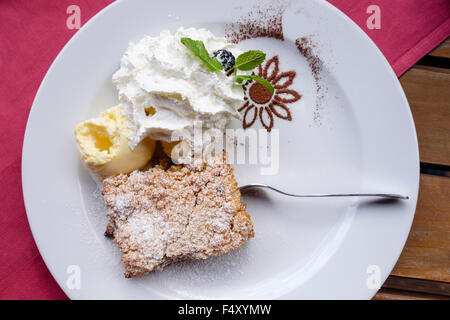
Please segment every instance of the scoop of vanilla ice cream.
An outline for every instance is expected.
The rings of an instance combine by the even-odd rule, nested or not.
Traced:
[[[129,121],[125,116],[121,107],[117,106],[106,110],[99,117],[84,121],[78,124],[75,129],[75,135],[81,157],[84,163],[96,177],[100,178],[121,173],[128,173],[134,170],[144,167],[152,157],[155,147],[155,141],[148,138],[141,141],[132,151],[128,144],[128,139],[131,133],[129,126]]]
[[[131,120],[133,132],[130,137],[130,147],[133,148],[147,136],[159,140],[172,141],[172,133],[191,132],[194,126],[200,126],[205,129],[212,128],[224,129],[227,124],[232,117],[239,118],[238,107],[242,103],[244,95],[242,87],[235,84],[234,76],[227,77],[223,71],[215,73],[211,71],[187,48],[180,41],[182,37],[188,37],[194,40],[201,40],[210,54],[219,49],[229,50],[236,57],[242,52],[240,48],[228,42],[223,38],[216,37],[207,29],[181,28],[174,33],[163,31],[156,37],[147,36],[136,43],[131,43],[122,58],[120,68],[113,76],[113,82],[119,93],[119,99],[124,108],[127,117]]]

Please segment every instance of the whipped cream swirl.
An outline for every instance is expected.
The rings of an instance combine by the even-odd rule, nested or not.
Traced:
[[[224,72],[213,73],[187,48],[179,41],[183,37],[188,37],[195,40],[201,40],[210,54],[217,50],[222,49],[230,51],[236,57],[243,51],[223,38],[216,37],[207,29],[179,28],[174,34],[166,30],[161,32],[157,37],[146,36],[137,43],[131,43],[121,59],[120,69],[113,75],[113,82],[118,90],[120,102],[133,127],[129,140],[130,147],[133,148],[147,136],[159,140],[173,141],[173,133],[192,132],[192,127],[200,125],[203,129],[215,128],[223,130],[232,117],[240,118],[237,108],[242,104],[244,96],[242,87],[235,84],[234,76],[227,77]]]

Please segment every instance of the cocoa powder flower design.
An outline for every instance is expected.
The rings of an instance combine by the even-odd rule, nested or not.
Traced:
[[[243,111],[243,128],[245,129],[253,125],[258,117],[265,129],[270,132],[274,124],[274,115],[281,119],[292,121],[291,113],[286,104],[293,103],[299,100],[301,96],[297,91],[287,88],[291,86],[296,75],[296,71],[291,71],[279,73],[279,60],[277,55],[266,62],[265,66],[259,65],[258,75],[271,83],[275,90],[273,96],[266,87],[257,82],[252,81],[248,81],[243,85],[245,98],[246,101],[242,107],[238,109],[239,113]]]

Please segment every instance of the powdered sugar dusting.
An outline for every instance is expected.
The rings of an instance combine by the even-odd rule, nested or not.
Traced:
[[[205,259],[211,256],[223,254],[242,245],[248,238],[253,236],[253,226],[245,210],[245,206],[240,201],[240,193],[230,167],[222,155],[212,158],[210,162],[193,165],[173,166],[165,171],[160,165],[145,172],[135,171],[129,175],[121,175],[105,179],[103,192],[110,222],[106,233],[113,236],[122,253],[122,260],[125,265],[127,277],[138,276],[176,261],[187,259]],[[221,156],[223,161],[217,161]]]

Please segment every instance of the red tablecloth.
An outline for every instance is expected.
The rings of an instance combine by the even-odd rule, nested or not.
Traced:
[[[35,245],[27,220],[23,201],[21,185],[21,159],[22,143],[27,119],[34,97],[45,74],[55,57],[76,31],[67,29],[66,23],[68,6],[74,4],[80,6],[82,25],[112,0],[0,0],[0,68],[2,75],[0,90],[0,141],[2,148],[0,159],[0,243],[2,247],[0,254],[0,299],[67,299],[47,269]],[[450,0],[329,0],[332,4],[339,8],[354,20],[374,41],[385,55],[399,76],[418,60],[450,35]],[[366,23],[371,13],[367,13],[367,8],[374,4],[379,6],[381,15],[381,29],[369,29]]]

